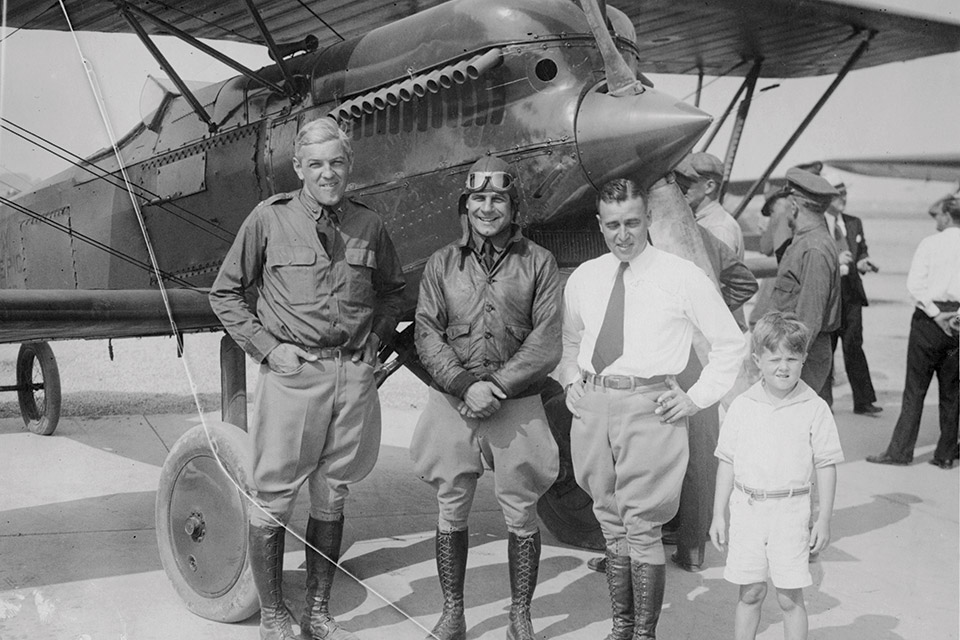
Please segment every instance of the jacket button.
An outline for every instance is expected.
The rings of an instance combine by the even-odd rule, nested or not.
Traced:
[[[484,337],[487,339],[491,339],[492,337],[492,333],[488,331],[484,333]]]

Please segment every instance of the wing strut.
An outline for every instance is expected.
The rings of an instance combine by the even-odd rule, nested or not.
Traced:
[[[148,35],[141,25],[130,13],[127,6],[121,5],[120,12],[139,38],[144,46],[164,70],[191,106],[199,118],[206,123],[210,132],[215,132],[218,127],[196,97]]]
[[[724,173],[719,190],[718,200],[722,204],[733,167],[746,119],[749,111],[762,64],[762,59],[757,59],[745,79],[746,94],[740,104],[733,129],[730,138],[724,163]]]
[[[700,149],[701,152],[705,152],[709,148],[719,131],[725,123],[735,104],[736,104],[746,87],[746,79],[741,84],[721,116],[715,123],[712,130],[704,141]],[[745,60],[740,63],[745,62]]]
[[[866,52],[876,31],[869,31],[863,37],[860,43],[824,93],[791,136],[777,155],[759,178],[752,184],[732,215],[735,219],[739,217],[752,199],[758,192],[793,145],[859,59]]]
[[[252,0],[243,0],[245,5],[268,48],[270,56],[276,63],[284,77],[286,90],[282,92],[289,97],[293,102],[299,102],[300,94],[297,88],[297,83],[284,61],[284,57],[282,53],[279,49],[262,19]]]
[[[285,88],[269,80],[260,74],[248,68],[205,44],[189,34],[145,10],[124,0],[112,0],[119,8],[128,10],[152,22],[171,35],[176,37],[241,74],[281,95],[292,96],[295,91],[294,87]]]

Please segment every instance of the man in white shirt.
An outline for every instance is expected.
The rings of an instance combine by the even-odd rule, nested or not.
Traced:
[[[866,457],[868,462],[893,465],[905,465],[912,462],[914,448],[918,435],[924,400],[933,375],[937,373],[939,390],[940,437],[931,463],[943,469],[951,469],[958,456],[958,423],[960,419],[960,399],[958,395],[958,336],[960,296],[960,198],[948,199],[938,210],[931,213],[936,221],[938,233],[921,241],[914,255],[907,279],[907,288],[916,303],[908,340],[907,365],[901,411],[889,444],[884,453]]]
[[[745,341],[715,286],[699,266],[647,244],[651,219],[642,187],[630,179],[617,179],[603,185],[598,196],[598,220],[610,253],[578,266],[567,282],[564,299],[563,352],[558,378],[566,391],[566,402],[573,415],[570,437],[575,478],[591,498],[606,544],[606,570],[614,615],[611,639],[654,638],[665,586],[665,555],[661,539],[662,525],[676,514],[688,457],[687,418],[718,401],[734,383]],[[697,382],[684,393],[673,378],[686,367],[695,328],[700,330],[710,344],[709,359]]]
[[[721,160],[712,154],[700,152],[691,154],[684,158],[674,170],[678,184],[695,216],[696,221],[735,252],[740,261],[744,259],[744,244],[742,231],[736,220],[719,202],[720,190],[724,172],[724,166]]]

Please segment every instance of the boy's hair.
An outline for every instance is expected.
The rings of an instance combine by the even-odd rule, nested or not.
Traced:
[[[760,355],[764,349],[774,351],[781,346],[790,352],[806,355],[808,330],[795,314],[776,311],[769,311],[755,325],[752,337],[752,350],[754,354]]]

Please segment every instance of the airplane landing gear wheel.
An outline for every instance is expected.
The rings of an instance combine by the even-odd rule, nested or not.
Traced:
[[[593,503],[589,495],[577,485],[573,469],[570,439],[572,416],[565,404],[565,395],[557,382],[551,380],[541,395],[550,428],[559,448],[560,470],[557,479],[550,489],[539,499],[537,507],[538,514],[547,528],[560,542],[577,547],[595,550],[604,550],[605,544],[600,526],[593,512]]]
[[[59,422],[61,406],[61,390],[59,373],[56,359],[50,346],[47,342],[22,343],[18,353],[16,369],[16,382],[19,405],[22,417],[27,428],[38,435],[49,435],[54,432]]]
[[[233,425],[208,421],[209,442],[203,424],[192,428],[177,440],[163,465],[156,501],[156,528],[161,562],[175,589],[190,611],[206,619],[224,622],[244,621],[259,610],[259,602],[248,561],[247,537],[248,527],[248,501],[234,483],[247,487],[246,458],[247,434]]]

